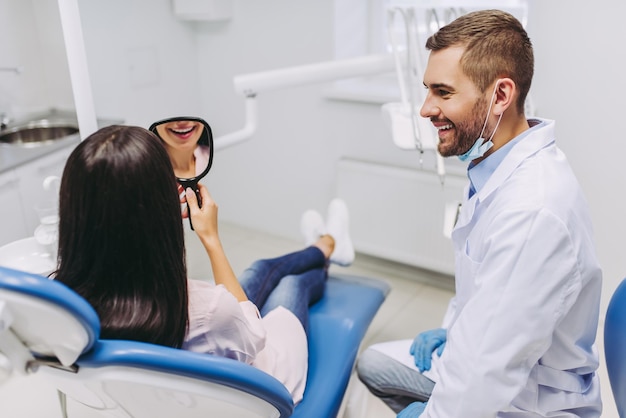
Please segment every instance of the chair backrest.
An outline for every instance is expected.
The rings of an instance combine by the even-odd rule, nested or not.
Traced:
[[[61,283],[37,275],[0,267],[0,364],[0,375],[9,378],[12,372],[31,373],[35,372],[44,377],[68,398],[77,401],[67,404],[71,408],[89,408],[89,416],[139,417],[172,416],[178,418],[206,418],[209,411],[214,416],[229,416],[261,418],[287,418],[293,413],[293,402],[288,390],[275,378],[249,365],[226,358],[133,341],[99,340],[100,323],[96,313],[86,300]]]
[[[604,347],[606,363],[611,387],[620,417],[626,417],[626,279],[621,282],[612,296],[606,314],[604,330]]]
[[[67,403],[68,410],[79,416],[90,415],[135,418],[162,416],[181,418],[229,417],[280,418],[332,418],[337,416],[352,373],[359,347],[368,327],[388,293],[390,287],[380,280],[344,275],[329,278],[324,297],[310,308],[309,353],[309,372],[303,400],[295,407],[288,391],[278,380],[254,367],[234,360],[140,342],[99,339],[100,324],[96,313],[85,300],[61,283],[36,275],[0,267],[0,370],[3,352],[15,369],[27,369],[26,363],[36,363],[38,373],[46,378],[68,398],[77,401]],[[9,324],[3,333],[3,319]]]
[[[93,415],[93,411],[98,411],[104,416],[143,418],[164,417],[189,418],[224,417],[265,418],[286,418],[292,415],[294,405],[290,393],[278,380],[254,367],[235,360],[140,342],[120,340],[99,340],[91,351],[80,357],[77,363],[78,372],[70,377],[60,369],[48,368],[40,371],[62,392],[75,401],[69,405],[70,416]]]

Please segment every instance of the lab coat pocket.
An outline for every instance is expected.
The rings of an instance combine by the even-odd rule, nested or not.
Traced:
[[[466,243],[462,251],[458,251],[455,257],[456,269],[456,295],[459,306],[463,306],[473,293],[474,292],[477,276],[481,263],[474,261],[468,254],[468,244]]]
[[[476,277],[479,267],[480,269],[481,264],[480,260],[475,260],[476,251],[470,252],[470,242],[468,239],[463,246],[462,250],[456,252],[455,257],[457,270],[457,274],[461,273],[465,277]]]

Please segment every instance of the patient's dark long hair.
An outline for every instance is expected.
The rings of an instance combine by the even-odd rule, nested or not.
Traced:
[[[157,137],[144,128],[127,126],[110,126],[99,130],[80,143],[69,157],[64,170],[60,189],[59,262],[56,279],[68,285],[92,304],[101,319],[101,338],[137,340],[175,347],[181,347],[186,331],[188,319],[188,301],[183,228],[176,182],[168,154]]]

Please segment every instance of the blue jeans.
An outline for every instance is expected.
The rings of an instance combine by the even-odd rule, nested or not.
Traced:
[[[323,297],[327,276],[328,262],[319,248],[312,246],[303,250],[287,254],[276,258],[257,260],[249,268],[244,271],[239,280],[248,297],[259,309],[262,317],[278,306],[282,306],[294,313],[303,325],[305,332],[308,332],[308,307]]]

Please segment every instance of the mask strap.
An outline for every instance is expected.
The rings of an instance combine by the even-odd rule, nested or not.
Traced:
[[[489,141],[491,141],[495,135],[496,132],[503,115],[503,113],[501,113],[495,127],[493,132],[489,139]]]
[[[480,135],[479,138],[482,138],[485,131],[487,125],[490,112],[492,108],[493,102],[494,97],[495,97],[498,85],[497,83],[496,85],[493,92],[488,110],[484,124]],[[492,134],[490,138],[489,139],[490,142],[493,137],[501,120],[502,116],[502,114],[500,114],[500,116]]]

